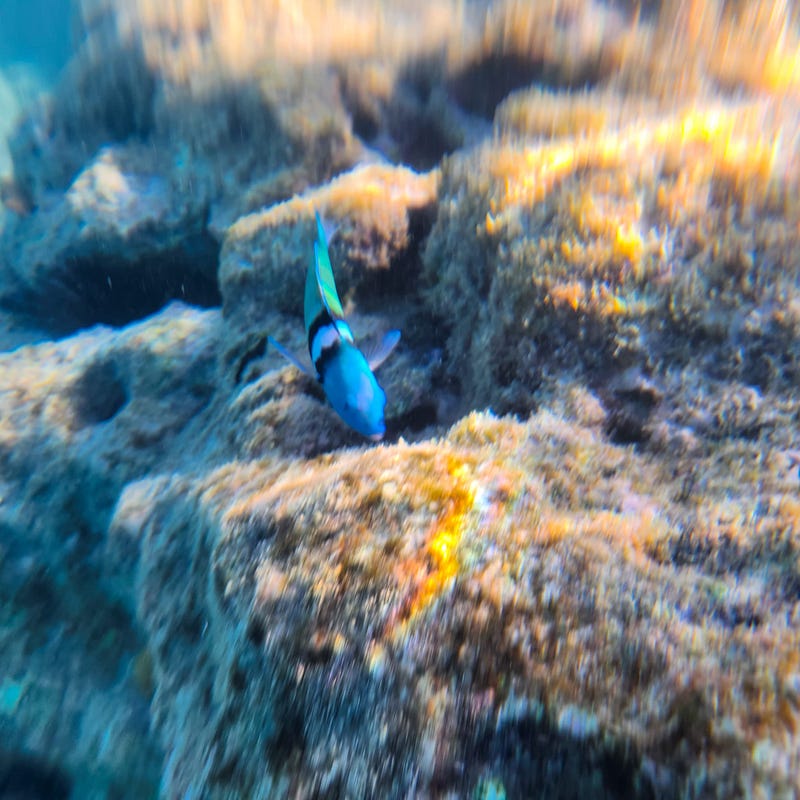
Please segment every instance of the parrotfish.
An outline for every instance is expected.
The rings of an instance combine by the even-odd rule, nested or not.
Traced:
[[[328,248],[328,239],[322,220],[317,212],[316,217],[317,238],[314,243],[313,256],[306,275],[304,302],[304,320],[313,371],[304,365],[298,358],[272,338],[268,337],[270,344],[297,368],[319,381],[331,406],[347,424],[361,434],[377,442],[385,435],[384,415],[386,394],[375,378],[374,372],[386,359],[400,340],[400,331],[392,330],[386,333],[378,346],[370,352],[363,352],[356,346],[352,332],[344,317],[344,313],[335,284]]]

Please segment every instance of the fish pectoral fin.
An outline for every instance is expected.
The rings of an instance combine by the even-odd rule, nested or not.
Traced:
[[[380,342],[372,347],[362,350],[363,354],[366,359],[371,370],[375,370],[388,358],[399,342],[401,337],[401,332],[395,329],[387,332],[383,337]]]
[[[279,353],[298,369],[305,374],[312,378],[316,379],[316,375],[292,353],[269,335],[267,339],[270,345]]]

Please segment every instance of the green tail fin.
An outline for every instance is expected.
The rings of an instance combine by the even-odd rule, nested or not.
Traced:
[[[315,276],[320,296],[325,307],[334,320],[343,318],[344,314],[339,298],[335,283],[327,245],[327,239],[322,221],[318,213],[316,213],[317,237],[314,250]]]

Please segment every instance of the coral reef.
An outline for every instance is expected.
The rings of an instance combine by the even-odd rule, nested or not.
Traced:
[[[423,257],[430,283],[436,281],[429,300],[433,311],[452,323],[448,344],[451,366],[461,374],[475,404],[494,402],[502,411],[531,408],[542,370],[582,364],[591,374],[637,366],[656,372],[682,366],[705,350],[714,363],[709,376],[740,380],[764,390],[795,386],[797,374],[797,266],[789,254],[800,215],[795,199],[800,178],[795,140],[785,138],[798,114],[792,102],[768,102],[666,113],[647,125],[623,120],[638,112],[604,95],[597,107],[588,98],[562,99],[535,92],[513,98],[498,111],[498,123],[511,125],[510,142],[451,159],[443,169],[441,196],[457,195],[459,203],[443,202]],[[549,112],[553,129],[571,132],[542,142],[542,117]],[[596,135],[581,134],[586,119]]]
[[[800,345],[799,15],[791,3],[446,0],[257,2],[253,0],[82,0],[75,4],[76,50],[50,96],[34,100],[0,86],[0,105],[23,114],[0,131],[9,140],[0,197],[0,773],[0,795],[61,797],[788,798],[800,795]],[[387,440],[371,446],[341,423],[315,382],[271,351],[268,335],[304,355],[303,284],[311,253],[315,210],[335,228],[330,251],[339,292],[359,345],[400,327],[402,344],[377,375],[387,394]]]
[[[230,465],[197,479],[179,477],[128,487],[111,524],[109,553],[138,551],[138,605],[161,680],[153,709],[172,748],[166,775],[168,796],[188,793],[307,796],[335,792],[348,796],[447,793],[468,797],[484,773],[500,774],[510,796],[572,796],[584,790],[599,796],[683,796],[691,785],[700,796],[747,796],[769,786],[779,795],[797,792],[798,670],[797,598],[798,552],[796,478],[779,457],[752,468],[753,448],[727,447],[696,461],[703,491],[685,489],[685,476],[668,462],[608,444],[598,429],[542,411],[525,424],[472,414],[441,440],[348,452],[296,464],[273,460]],[[555,783],[543,787],[544,772],[562,766]],[[191,564],[187,584],[167,577]],[[737,502],[729,502],[732,481],[741,488]]]

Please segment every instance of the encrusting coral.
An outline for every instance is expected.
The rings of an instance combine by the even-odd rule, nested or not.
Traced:
[[[790,102],[764,101],[732,107],[689,108],[656,116],[651,123],[631,122],[623,102],[597,106],[595,133],[570,132],[551,140],[541,140],[541,122],[524,112],[528,102],[537,116],[542,103],[549,104],[553,129],[574,130],[592,109],[590,98],[571,100],[532,94],[519,96],[498,111],[499,124],[513,125],[507,141],[449,161],[443,170],[440,213],[423,257],[433,289],[429,297],[433,311],[452,321],[448,352],[476,402],[497,402],[497,386],[506,397],[500,408],[530,408],[521,384],[535,389],[540,381],[528,365],[581,361],[591,369],[613,369],[638,363],[657,370],[663,361],[684,363],[705,334],[707,348],[717,348],[720,365],[747,374],[748,360],[741,361],[741,343],[723,332],[736,330],[751,311],[779,337],[774,350],[787,353],[783,374],[754,381],[790,380],[796,369],[794,300],[798,278],[787,254],[800,213],[796,198],[798,161],[794,141],[786,136],[797,114]],[[534,139],[526,139],[525,126],[533,126]],[[456,225],[464,234],[455,240],[451,232]]]
[[[434,783],[465,796],[484,773],[500,774],[511,796],[531,794],[548,759],[522,754],[535,738],[554,763],[581,754],[575,774],[561,774],[554,796],[569,796],[591,785],[613,797],[612,781],[624,781],[627,796],[681,796],[692,786],[704,797],[740,796],[770,788],[779,795],[797,791],[797,742],[800,720],[796,591],[800,548],[795,479],[779,459],[752,470],[754,447],[722,450],[696,462],[704,489],[688,491],[675,464],[608,444],[597,430],[543,411],[522,424],[473,413],[441,440],[326,456],[298,465],[272,462],[232,465],[191,485],[179,480],[148,488],[152,509],[141,544],[143,621],[157,645],[154,654],[159,674],[179,674],[183,662],[204,664],[191,690],[197,706],[187,720],[175,714],[177,684],[159,694],[155,708],[170,742],[182,741],[173,758],[190,765],[201,751],[211,752],[207,785],[209,792],[276,790],[309,793],[334,784],[347,794],[425,792]],[[176,603],[175,588],[165,593],[164,573],[177,563],[192,563],[193,597]],[[188,621],[208,631],[177,652],[171,643]],[[171,792],[191,791],[190,776],[176,765]],[[124,500],[111,529],[126,537]],[[188,539],[180,532],[199,519],[198,539]],[[510,762],[499,755],[508,747],[521,748]],[[241,759],[240,753],[263,752],[267,760]],[[188,740],[179,729],[188,723],[195,734]],[[731,501],[731,476],[741,490]],[[401,765],[416,763],[413,779]],[[214,733],[224,717],[225,738]]]

